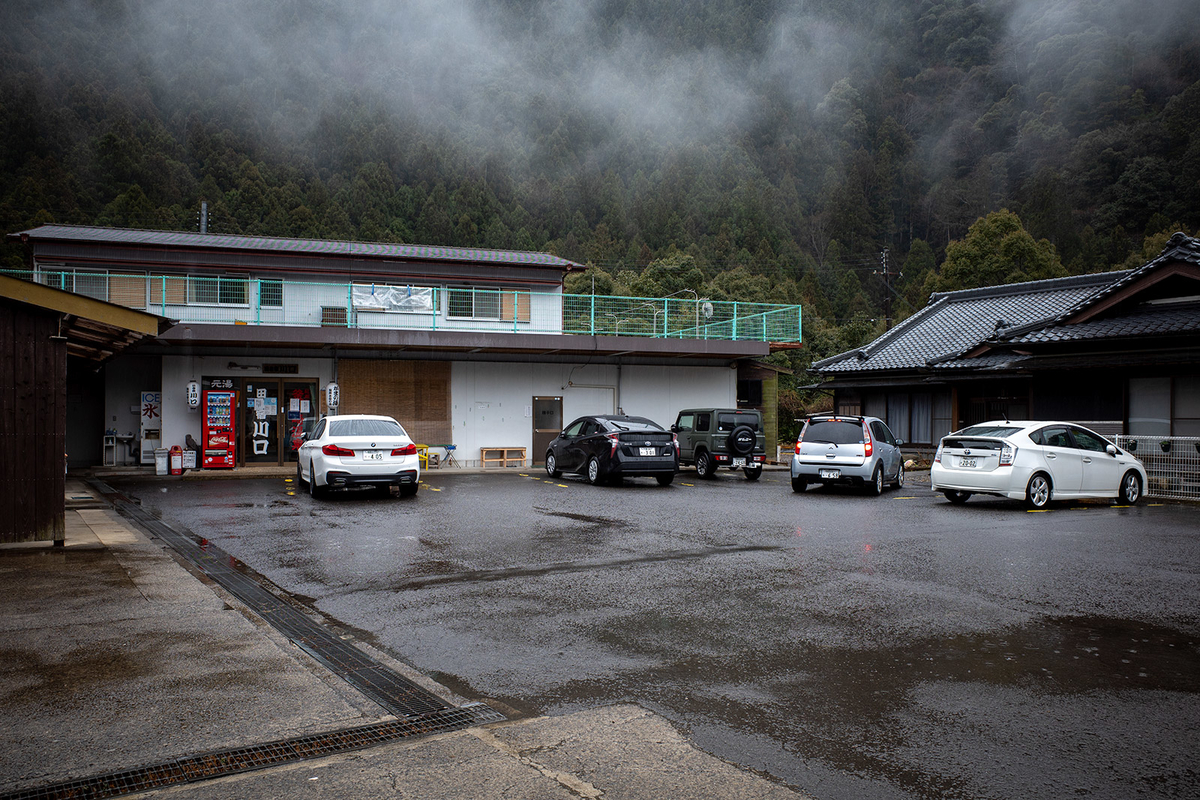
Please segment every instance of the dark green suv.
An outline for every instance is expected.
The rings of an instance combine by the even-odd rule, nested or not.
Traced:
[[[765,438],[760,411],[755,410],[711,408],[707,409],[688,409],[680,411],[671,429],[678,437],[680,465],[695,465],[700,477],[711,478],[718,468],[742,469],[747,479],[756,480],[760,477],[765,459]]]

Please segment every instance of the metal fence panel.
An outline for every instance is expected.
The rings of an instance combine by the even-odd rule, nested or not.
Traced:
[[[256,278],[248,274],[216,276],[196,275],[119,274],[92,270],[60,270],[12,271],[15,276],[189,323],[449,330],[602,336],[609,335],[667,338],[764,341],[778,343],[801,342],[801,306],[677,297],[655,298],[579,295],[511,289],[394,285],[378,283],[327,283]],[[116,278],[119,292],[109,285]]]
[[[1118,446],[1129,451],[1142,461],[1148,476],[1147,496],[1167,499],[1200,500],[1200,437],[1167,437],[1155,435],[1117,435],[1114,440]]]

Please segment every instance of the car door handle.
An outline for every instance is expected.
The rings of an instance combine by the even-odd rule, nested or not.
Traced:
[[[1049,453],[1045,455],[1047,459],[1056,459],[1057,457],[1054,453]]]
[[[1083,457],[1082,461],[1084,462],[1082,463],[1091,463],[1092,459],[1089,457]]]

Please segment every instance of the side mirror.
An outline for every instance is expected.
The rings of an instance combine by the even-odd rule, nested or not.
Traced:
[[[676,424],[672,424],[669,429],[671,432],[675,433],[679,433],[680,429],[678,425]]]
[[[1117,449],[1114,445],[1110,444],[1105,447],[1107,453],[1111,456],[1116,456],[1118,453]]]
[[[903,446],[906,442],[902,439],[896,439],[895,442],[896,442],[896,446],[899,447]]]

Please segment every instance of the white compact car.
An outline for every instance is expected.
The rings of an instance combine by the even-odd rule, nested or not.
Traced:
[[[302,484],[306,484],[314,498],[331,488],[344,488],[360,485],[376,486],[389,493],[392,485],[398,486],[401,497],[417,494],[420,475],[419,458],[416,445],[398,421],[388,416],[368,415],[343,415],[322,418],[305,438],[298,450],[297,479]]]
[[[1001,421],[982,422],[946,436],[940,442],[931,469],[932,490],[942,492],[952,503],[961,504],[973,494],[986,494],[1021,500],[1031,509],[1043,509],[1054,499],[1117,498],[1125,504],[1134,505],[1142,495],[1147,479],[1146,470],[1138,459],[1093,431],[1071,423],[1048,421]]]

